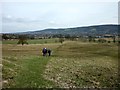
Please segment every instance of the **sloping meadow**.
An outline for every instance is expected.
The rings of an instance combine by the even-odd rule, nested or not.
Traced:
[[[52,81],[55,82],[58,87],[67,88],[71,87],[72,88],[113,88],[118,87],[118,49],[117,45],[113,44],[107,44],[89,43],[70,42],[67,42],[58,48],[58,52],[56,54],[57,57],[51,59],[47,65],[44,77],[47,79]]]
[[[3,56],[3,87],[6,88],[16,87],[19,88],[30,88],[28,87],[35,88],[42,88],[46,87],[49,88],[53,87],[62,88],[71,88],[69,87],[76,88],[93,88],[98,87],[96,88],[110,87],[110,88],[119,86],[118,85],[118,47],[116,44],[108,43],[91,43],[75,41],[66,41],[62,44],[58,43],[50,44],[35,44],[23,45],[8,44],[4,44],[2,48]],[[43,57],[41,52],[43,47],[49,48],[52,49],[52,56],[50,57]]]

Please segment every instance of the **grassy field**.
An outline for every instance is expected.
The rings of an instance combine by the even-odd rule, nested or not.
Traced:
[[[35,39],[31,40],[33,39],[29,39],[26,41],[30,44],[41,44],[50,43],[48,44],[54,43],[58,43],[59,41],[59,39],[57,38],[53,38],[51,39]],[[4,40],[3,39],[2,44],[17,44],[18,40],[17,39],[15,40]]]
[[[40,88],[47,87],[52,88],[50,87],[57,88],[61,87],[65,88],[67,87],[70,88],[70,87],[77,88],[79,87],[84,88],[88,88],[101,87],[99,88],[106,87],[110,87],[110,88],[119,86],[118,85],[118,48],[117,44],[107,43],[90,43],[86,42],[70,41],[65,41],[63,44],[57,43],[36,44],[34,43],[27,45],[23,45],[9,44],[3,44],[2,48],[3,56],[3,87],[6,88],[29,88],[27,87],[36,88]],[[52,49],[52,56],[43,57],[41,52],[43,47],[49,48]]]

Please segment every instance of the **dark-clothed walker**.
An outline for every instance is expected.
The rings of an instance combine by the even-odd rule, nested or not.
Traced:
[[[51,56],[51,50],[49,48],[47,51],[49,56]]]
[[[42,52],[44,57],[45,55],[46,57],[47,51],[47,49],[45,48],[43,48]]]

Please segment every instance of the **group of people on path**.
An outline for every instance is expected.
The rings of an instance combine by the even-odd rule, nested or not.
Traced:
[[[46,48],[43,48],[42,52],[43,54],[43,56],[47,56],[47,52],[50,57],[51,55],[51,50]]]

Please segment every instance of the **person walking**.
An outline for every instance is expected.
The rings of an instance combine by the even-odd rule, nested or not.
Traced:
[[[44,57],[45,55],[46,57],[47,51],[47,49],[45,48],[43,48],[42,52]]]
[[[51,56],[51,50],[49,48],[47,51],[49,56]]]

